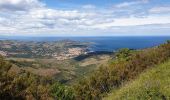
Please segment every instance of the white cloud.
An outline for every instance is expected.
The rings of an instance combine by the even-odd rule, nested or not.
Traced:
[[[149,12],[152,13],[170,13],[170,6],[164,6],[162,7],[155,7],[150,9]]]
[[[89,17],[93,17],[95,14],[96,13],[84,12],[80,12],[77,10],[59,10],[44,8],[40,8],[42,9],[32,9],[29,13],[29,14],[32,18],[51,19],[62,18],[73,19],[77,19]]]
[[[112,22],[101,24],[94,25],[93,27],[100,28],[108,29],[107,28],[118,26],[116,27],[125,26],[132,26],[143,25],[158,24],[165,24],[170,23],[169,17],[160,17],[162,16],[156,17],[153,16],[149,16],[145,18],[133,18],[135,17],[129,18],[124,18],[116,19]]]
[[[96,7],[96,6],[89,4],[87,5],[82,6],[82,8],[87,9],[95,9]]]
[[[22,35],[31,35],[41,34],[43,35],[48,33],[48,35],[64,35],[67,33],[73,35],[92,34],[90,33],[99,34],[118,33],[135,32],[131,30],[141,30],[139,31],[145,30],[150,31],[153,29],[158,31],[158,27],[162,32],[165,30],[167,31],[169,27],[170,19],[169,21],[170,15],[166,14],[165,12],[166,8],[161,8],[161,11],[164,10],[164,16],[160,15],[161,14],[155,15],[146,15],[144,14],[146,13],[137,9],[132,9],[134,8],[142,3],[144,3],[148,2],[148,0],[144,0],[132,2],[126,2],[116,5],[120,9],[109,9],[109,7],[103,8],[98,8],[92,5],[85,5],[80,8],[82,9],[75,9],[71,10],[65,9],[55,9],[49,8],[42,3],[37,0],[3,0],[5,1],[0,0],[0,34],[13,34],[11,33]],[[160,10],[156,9],[157,8],[153,8],[148,12],[160,11]],[[146,16],[144,17],[137,17],[135,16],[140,16],[141,13],[145,15]],[[128,6],[131,6],[131,8],[127,9]],[[11,11],[10,13],[5,11]]]
[[[121,3],[114,6],[118,8],[128,7],[132,5],[138,4],[140,2],[125,2]]]
[[[137,5],[141,4],[145,4],[149,2],[148,0],[138,0],[134,1],[124,2],[114,5],[114,7],[119,8],[131,7]]]
[[[38,0],[0,0],[0,11],[4,10],[7,11],[20,11],[27,10],[32,8],[39,7],[43,6],[44,4],[39,2]]]

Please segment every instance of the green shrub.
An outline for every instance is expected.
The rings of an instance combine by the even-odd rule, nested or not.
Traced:
[[[58,83],[54,83],[51,87],[51,93],[54,98],[58,100],[74,100],[74,96],[73,91],[70,87],[65,86],[57,82]]]

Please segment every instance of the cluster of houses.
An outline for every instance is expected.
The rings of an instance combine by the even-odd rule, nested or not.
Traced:
[[[77,48],[68,48],[68,50],[64,52],[58,53],[56,53],[52,56],[58,60],[61,60],[70,59],[83,54],[87,54],[86,50],[83,48],[75,47]]]
[[[3,56],[7,56],[7,53],[3,51],[0,51],[0,55]]]

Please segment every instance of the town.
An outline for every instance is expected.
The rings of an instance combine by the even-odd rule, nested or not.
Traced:
[[[85,43],[77,42],[69,40],[65,40],[52,42],[29,42],[11,41],[2,41],[1,39],[0,44],[0,55],[5,56],[11,57],[26,58],[54,58],[58,60],[61,60],[70,59],[83,54],[87,54],[88,53],[88,49],[89,43]]]
[[[68,48],[68,50],[60,53],[54,53],[53,57],[57,59],[57,60],[61,60],[70,59],[83,54],[87,54],[87,50],[82,48],[78,48],[80,47],[76,48]]]

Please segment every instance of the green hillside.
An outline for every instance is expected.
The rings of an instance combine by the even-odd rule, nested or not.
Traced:
[[[155,47],[142,50],[136,50],[122,49],[117,52],[116,57],[117,58],[112,61],[111,60],[109,65],[104,67],[100,67],[98,71],[97,69],[91,76],[84,79],[77,84],[75,85],[74,90],[75,88],[76,98],[78,98],[84,100],[84,98],[88,100],[95,100],[102,99],[104,95],[105,96],[112,91],[115,91],[123,85],[121,84],[127,84],[125,83],[130,82],[137,78],[142,73],[153,67],[169,60],[170,56],[170,42],[168,42],[166,43]]]
[[[106,100],[170,100],[170,60],[162,64],[158,65],[155,67],[151,69],[149,69],[145,72],[140,75],[137,79],[131,82],[130,82],[123,86],[119,89],[115,91],[114,91],[108,95],[109,96],[103,99]]]

